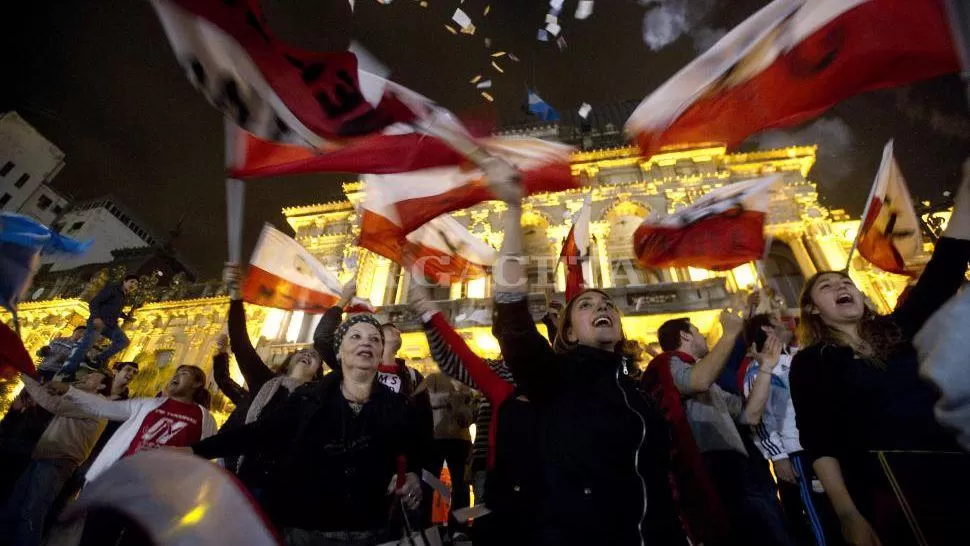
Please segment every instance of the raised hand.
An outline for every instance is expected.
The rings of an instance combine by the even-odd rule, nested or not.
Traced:
[[[416,278],[412,278],[409,288],[409,302],[412,308],[419,314],[438,312],[437,306],[431,300],[430,294],[426,287]]]
[[[520,182],[520,173],[513,165],[498,157],[492,156],[483,160],[480,165],[486,177],[492,193],[499,199],[508,203],[519,203],[525,194]]]
[[[771,332],[769,332],[760,352],[754,352],[753,356],[759,363],[762,370],[769,372],[773,370],[779,361],[781,353],[783,349],[783,345],[779,339]]]
[[[356,279],[352,279],[343,286],[341,293],[341,297],[338,306],[342,308],[346,306],[352,299],[356,294],[357,290]]]

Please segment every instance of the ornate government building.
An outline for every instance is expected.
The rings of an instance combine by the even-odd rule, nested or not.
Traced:
[[[701,330],[717,336],[717,315],[734,293],[751,289],[759,282],[759,273],[751,263],[720,274],[691,268],[645,270],[633,265],[632,234],[645,217],[667,215],[716,187],[772,173],[782,176],[785,186],[770,214],[768,230],[773,242],[763,266],[763,277],[793,308],[804,279],[818,270],[843,268],[859,222],[819,204],[816,186],[809,177],[817,149],[811,146],[728,154],[722,145],[667,151],[645,160],[633,147],[610,147],[576,152],[571,167],[587,184],[580,190],[531,196],[524,207],[527,254],[547,257],[551,272],[573,215],[588,194],[592,196],[592,244],[589,264],[593,285],[609,292],[621,307],[626,335],[642,343],[654,342],[657,327],[668,318],[688,315]],[[133,321],[123,326],[132,342],[120,358],[139,362],[141,369],[135,389],[141,394],[153,394],[179,363],[192,363],[210,371],[216,336],[226,328],[227,298],[220,282],[191,283],[184,277],[161,289],[146,276]],[[299,242],[334,268],[343,281],[356,274],[360,294],[381,307],[380,313],[404,330],[403,356],[425,372],[433,367],[419,322],[405,304],[409,277],[398,265],[354,246],[357,227],[355,208],[367,189],[359,182],[344,183],[344,201],[288,207],[282,212]],[[119,268],[103,271],[88,282],[41,292],[20,307],[22,337],[32,354],[54,337],[66,334],[87,318],[86,302],[109,277],[118,278],[125,273]],[[490,333],[490,283],[485,278],[440,288],[435,295],[442,309],[482,355],[496,355],[499,346]],[[279,362],[288,352],[309,343],[320,316],[249,306],[248,313],[250,336],[267,362]],[[852,275],[879,311],[891,311],[907,279],[874,270],[857,257]],[[497,248],[501,243],[502,202],[487,202],[453,215],[473,233]],[[537,319],[548,293],[564,287],[561,271],[552,278],[541,278],[544,268],[534,267],[530,275]],[[215,411],[224,414],[229,404],[219,395]],[[529,136],[556,137],[554,126],[548,135],[533,127]],[[524,133],[509,130],[504,134],[511,139]]]

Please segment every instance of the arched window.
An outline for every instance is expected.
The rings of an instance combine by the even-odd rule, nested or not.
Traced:
[[[765,273],[770,287],[783,297],[789,307],[797,307],[800,293],[805,282],[805,279],[799,267],[791,249],[787,244],[775,241],[771,246],[768,256],[764,263]]]

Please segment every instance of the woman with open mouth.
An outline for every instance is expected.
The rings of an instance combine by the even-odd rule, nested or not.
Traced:
[[[807,281],[801,297],[800,341],[804,348],[792,359],[790,382],[800,439],[840,519],[845,539],[852,544],[950,544],[954,528],[970,511],[966,490],[970,489],[970,458],[960,450],[952,433],[937,422],[932,409],[939,395],[933,386],[919,378],[917,355],[911,341],[930,316],[964,284],[970,253],[970,177],[965,174],[949,224],[917,284],[892,314],[880,317],[867,307],[862,294],[845,271],[820,272]]]
[[[558,332],[552,346],[539,333],[529,307],[522,253],[521,203],[513,200],[505,214],[502,254],[493,270],[495,305],[493,331],[519,387],[499,410],[494,471],[488,482],[488,504],[502,544],[568,545],[581,544],[639,545],[643,544],[684,545],[686,541],[675,511],[668,478],[669,458],[667,426],[655,405],[641,393],[632,377],[634,362],[623,351],[625,340],[618,310],[607,293],[587,288],[569,301],[561,314]]]
[[[240,290],[242,271],[238,264],[226,264],[223,276],[230,293],[230,306],[228,318],[228,340],[240,371],[245,381],[245,387],[235,384],[229,376],[228,349],[225,336],[217,340],[217,351],[213,358],[213,369],[215,381],[221,390],[232,400],[236,408],[222,429],[229,429],[256,421],[262,414],[270,412],[281,405],[290,394],[303,384],[322,378],[322,359],[315,348],[307,348],[294,351],[284,361],[278,373],[266,365],[256,351],[249,337],[244,304]],[[262,453],[254,456],[227,460],[227,466],[230,470],[235,471],[257,501],[262,502],[276,461]]]
[[[422,495],[418,474],[430,447],[421,444],[420,423],[409,400],[378,382],[377,373],[385,340],[380,324],[371,313],[349,316],[336,331],[334,347],[339,367],[320,381],[301,386],[275,410],[239,429],[225,431],[192,447],[193,453],[209,459],[234,455],[267,454],[280,462],[268,483],[264,505],[273,521],[280,527],[287,543],[301,546],[351,544],[364,546],[380,544],[393,538],[389,531],[389,512],[400,502],[412,511],[420,505]]]

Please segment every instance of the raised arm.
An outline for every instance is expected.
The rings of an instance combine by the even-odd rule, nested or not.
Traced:
[[[709,390],[721,373],[731,356],[737,338],[741,333],[743,324],[740,317],[726,310],[721,312],[719,319],[723,330],[721,337],[708,354],[695,363],[689,370],[689,377],[687,383],[687,389],[682,389],[682,382],[677,383],[678,388],[685,390],[684,394],[693,394]]]
[[[332,369],[340,369],[334,345],[334,335],[342,320],[343,310],[353,297],[356,292],[356,282],[352,280],[343,286],[340,299],[337,304],[326,311],[314,331],[313,342],[315,350],[320,354],[323,361]]]
[[[741,424],[756,425],[761,423],[770,392],[772,373],[780,358],[782,345],[778,338],[771,333],[769,333],[762,347],[762,352],[755,353],[752,365],[756,367],[755,377],[749,390],[747,374],[745,380],[745,403],[740,419]]]
[[[228,340],[224,333],[217,341],[217,352],[213,357],[213,378],[220,391],[231,401],[237,406],[248,402],[250,398],[248,391],[243,387],[231,379],[229,371],[229,359],[226,344]]]
[[[963,164],[963,178],[957,192],[954,203],[954,209],[942,237],[937,241],[933,255],[916,284],[906,299],[893,314],[895,321],[902,328],[905,339],[912,339],[927,320],[950,298],[955,294],[964,283],[970,257],[970,158]]]
[[[125,421],[135,413],[135,407],[139,400],[111,400],[73,388],[69,387],[64,395],[65,399],[74,404],[89,416],[116,421]]]
[[[784,448],[784,443],[775,423],[770,417],[770,409],[766,405],[759,418],[760,422],[752,419],[751,425],[756,428],[758,439],[758,445],[766,459],[775,460],[783,459],[788,457],[787,453]],[[742,390],[746,401],[746,411],[751,402],[750,397],[756,383],[761,379],[764,374],[760,372],[761,368],[758,360],[752,360],[747,367],[743,380]],[[769,392],[770,390],[770,377],[769,379]]]
[[[56,396],[48,393],[46,389],[35,380],[29,376],[23,375],[22,378],[24,388],[27,392],[42,408],[55,415],[72,418],[85,418],[89,419],[94,418],[94,415],[72,401],[63,396]]]

